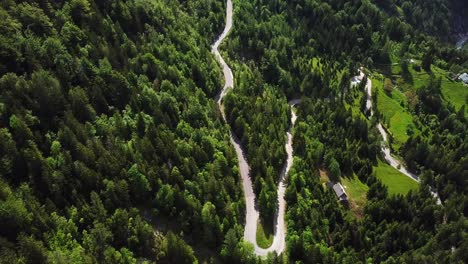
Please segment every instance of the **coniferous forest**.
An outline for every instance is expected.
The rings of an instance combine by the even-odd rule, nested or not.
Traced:
[[[212,46],[224,30],[231,0],[41,0],[1,0],[0,5],[0,263],[400,263],[468,263],[468,149],[467,126],[468,80],[464,85],[461,75],[468,72],[468,3],[464,0],[232,0],[232,27],[218,49],[231,70],[235,81],[223,98],[220,93],[227,78]],[[249,205],[237,143],[247,161],[258,218],[254,243],[248,240]],[[284,249],[275,244],[281,229],[277,227],[281,186],[285,186]],[[331,185],[341,183],[348,198],[341,202]],[[287,132],[292,134],[292,164],[288,165]],[[389,163],[384,148],[399,162],[396,166]],[[356,86],[350,83],[362,74]],[[417,182],[406,175],[416,175]],[[371,94],[365,93],[371,83]]]

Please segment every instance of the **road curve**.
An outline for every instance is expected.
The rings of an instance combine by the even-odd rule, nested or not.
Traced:
[[[300,99],[294,99],[288,103],[290,107],[291,115],[291,120],[290,118],[291,125],[287,133],[287,139],[285,147],[287,155],[286,161],[280,174],[277,190],[277,210],[274,217],[274,235],[272,244],[269,248],[265,249],[258,247],[255,241],[254,245],[255,247],[255,252],[257,255],[266,256],[270,252],[274,251],[278,254],[282,253],[286,246],[286,225],[284,220],[285,216],[286,204],[285,198],[284,198],[287,186],[287,176],[289,171],[293,164],[293,154],[292,141],[293,137],[292,132],[297,116],[293,110],[294,106],[300,103]],[[253,237],[255,240],[255,233]]]
[[[415,181],[419,182],[419,177],[416,175],[408,171],[404,165],[397,159],[392,156],[388,144],[388,134],[380,122],[376,125],[382,137],[384,142],[381,146],[381,150],[384,155],[385,160],[393,167],[402,173]],[[366,103],[366,109],[370,114],[371,118],[374,113],[372,106],[372,81],[368,78],[365,88],[367,96]],[[363,80],[364,74],[360,69],[360,75],[356,77],[359,82]]]
[[[234,87],[234,79],[232,71],[221,55],[218,49],[223,40],[227,37],[232,27],[233,21],[232,17],[233,9],[232,0],[227,0],[226,13],[226,22],[225,27],[222,33],[215,42],[212,46],[212,52],[215,56],[221,65],[223,69],[223,73],[225,81],[224,86],[220,93],[217,97],[217,102],[221,107],[221,102],[224,97],[229,89]],[[224,111],[222,109],[223,118],[225,119]]]
[[[380,121],[377,125],[377,127],[384,141],[381,145],[381,150],[387,163],[400,172],[415,181],[419,183],[420,181],[418,176],[408,170],[401,161],[395,158],[391,154],[390,148],[388,145],[388,134],[381,123]],[[374,113],[372,106],[372,81],[368,78],[365,88],[367,96],[366,103],[366,109],[370,114],[371,118]],[[361,68],[359,76],[353,77],[351,81],[353,86],[354,85],[362,81],[364,77],[364,74]],[[433,197],[437,199],[437,204],[441,204],[441,201],[437,193],[431,190]]]
[[[287,141],[285,146],[287,154],[287,160],[281,172],[278,187],[278,204],[274,220],[274,236],[272,244],[269,248],[265,249],[259,247],[256,241],[256,236],[257,224],[259,220],[259,212],[256,207],[255,200],[255,196],[251,179],[249,174],[250,170],[245,153],[242,148],[239,140],[235,135],[231,129],[230,133],[230,140],[235,149],[238,159],[238,165],[242,180],[246,207],[246,217],[244,235],[244,240],[253,243],[255,255],[264,256],[271,252],[277,252],[278,255],[283,252],[285,248],[285,238],[286,230],[284,218],[286,204],[284,197],[286,186],[286,176],[293,163],[292,136],[292,129],[297,117],[292,108],[301,101],[296,99],[289,102],[291,109],[291,126],[287,134]],[[227,37],[232,27],[232,13],[233,11],[232,0],[227,0],[226,17],[226,24],[224,30],[217,40],[212,46],[212,52],[216,57],[222,67],[225,81],[224,87],[216,99],[224,120],[226,121],[225,113],[223,108],[222,101],[227,92],[234,87],[234,80],[232,71],[221,55],[218,49],[223,40]]]

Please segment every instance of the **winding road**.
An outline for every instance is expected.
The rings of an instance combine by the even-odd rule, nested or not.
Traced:
[[[266,249],[259,247],[256,241],[256,236],[257,226],[259,219],[259,212],[256,206],[256,201],[252,183],[250,176],[250,168],[247,161],[245,152],[243,150],[238,139],[231,129],[230,132],[230,140],[235,149],[238,159],[238,165],[242,180],[244,194],[246,206],[246,217],[244,235],[244,240],[253,244],[255,255],[264,256],[271,252],[282,253],[286,245],[286,227],[284,219],[286,206],[285,196],[287,175],[293,163],[292,132],[297,116],[293,110],[294,106],[301,102],[298,98],[289,102],[291,113],[291,126],[286,134],[287,136],[285,147],[287,155],[287,159],[280,174],[277,191],[277,210],[273,219],[274,227],[274,235],[272,245]],[[220,45],[230,32],[233,24],[233,9],[232,0],[227,0],[226,13],[226,24],[222,33],[217,40],[212,46],[212,52],[215,56],[222,67],[225,83],[223,88],[216,98],[218,105],[224,121],[226,122],[226,118],[224,108],[222,103],[223,99],[230,89],[234,89],[234,79],[232,71],[221,55],[218,49]],[[387,162],[393,167],[405,175],[418,182],[419,180],[418,176],[408,171],[402,163],[391,155],[390,149],[386,144],[382,144],[381,149]],[[372,117],[373,114],[372,103],[372,81],[368,79],[366,85],[367,98],[366,107]],[[388,134],[380,122],[377,127],[383,138],[384,142],[388,143]],[[360,70],[360,75],[353,77],[352,82],[354,84],[361,82],[365,76]],[[435,198],[441,203],[436,193],[432,192]]]
[[[390,149],[388,145],[388,133],[380,122],[376,125],[385,143],[381,145],[381,150],[384,155],[385,160],[394,168],[401,172],[401,173],[418,182],[419,182],[419,177],[416,175],[408,171],[404,165],[397,159],[392,156]],[[367,96],[366,103],[366,110],[370,113],[370,117],[372,117],[374,113],[372,106],[372,82],[368,77],[367,82],[365,87]],[[364,77],[364,73],[360,70],[360,75],[355,78],[358,82],[362,81]]]
[[[390,148],[388,145],[388,133],[380,122],[376,125],[382,137],[384,142],[381,146],[381,150],[384,155],[384,157],[388,164],[394,168],[415,181],[419,183],[420,181],[418,176],[408,170],[401,161],[395,158],[391,154]],[[372,82],[368,77],[367,82],[365,87],[367,96],[366,101],[366,110],[370,113],[370,117],[372,117],[374,113],[372,106]],[[359,76],[353,77],[351,81],[353,86],[354,85],[360,82],[364,79],[364,74],[361,69],[359,72]],[[441,201],[437,193],[431,190],[432,196],[437,199],[437,204],[441,205]]]
[[[251,179],[249,174],[250,170],[245,153],[242,148],[238,139],[231,129],[230,133],[230,140],[235,149],[238,159],[238,165],[242,180],[246,206],[246,218],[244,234],[244,240],[253,243],[255,255],[264,256],[271,252],[275,252],[279,254],[283,252],[285,248],[285,244],[286,228],[284,219],[286,204],[284,197],[286,189],[286,181],[287,175],[293,163],[292,134],[292,129],[297,117],[292,108],[301,101],[297,99],[289,102],[291,110],[291,126],[287,134],[287,139],[285,147],[287,154],[287,159],[281,172],[277,190],[278,190],[277,196],[278,200],[277,210],[273,219],[274,225],[274,238],[271,246],[266,249],[259,247],[256,241],[256,236],[257,226],[259,219],[259,212],[256,207],[255,196]],[[224,109],[222,102],[224,97],[230,89],[234,88],[234,80],[232,71],[223,58],[218,50],[219,46],[229,33],[232,27],[233,22],[232,17],[233,8],[232,4],[232,0],[227,0],[226,17],[226,24],[222,33],[212,47],[212,52],[222,66],[225,82],[223,89],[217,97],[217,102],[225,122],[226,120]]]

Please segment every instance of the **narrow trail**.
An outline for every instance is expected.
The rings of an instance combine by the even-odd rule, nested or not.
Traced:
[[[384,142],[381,146],[381,150],[384,155],[384,157],[388,164],[403,174],[415,181],[419,183],[420,182],[419,178],[416,174],[412,173],[406,168],[402,162],[391,155],[390,147],[388,145],[388,134],[381,123],[380,121],[377,125],[377,127],[382,137]],[[366,110],[369,111],[371,118],[374,114],[372,103],[372,82],[368,77],[367,82],[365,87],[367,96],[366,101]],[[364,73],[360,69],[360,75],[352,78],[352,84],[354,85],[361,82],[364,78]],[[437,199],[437,204],[441,205],[441,201],[437,193],[431,190],[433,197]]]
[[[285,248],[285,244],[286,228],[284,219],[286,204],[284,197],[286,189],[286,183],[287,175],[293,163],[292,134],[292,130],[297,117],[292,108],[301,101],[297,99],[289,102],[291,110],[291,126],[287,134],[287,139],[285,147],[287,154],[287,159],[283,168],[280,174],[277,197],[278,199],[277,210],[273,219],[274,229],[274,236],[272,244],[269,248],[265,249],[259,247],[256,241],[256,236],[257,226],[259,219],[259,213],[255,203],[255,196],[251,179],[249,174],[250,170],[245,153],[240,145],[240,141],[235,135],[231,129],[230,134],[230,140],[235,149],[238,159],[238,165],[242,180],[246,207],[246,217],[244,235],[244,239],[254,245],[254,251],[256,255],[265,256],[271,252],[282,253]],[[233,9],[232,0],[227,0],[226,17],[226,24],[224,30],[212,47],[212,52],[216,57],[223,69],[225,84],[222,90],[216,99],[224,120],[226,123],[226,118],[222,101],[229,90],[234,88],[234,80],[232,71],[221,55],[218,49],[220,45],[230,32],[233,23],[232,16]]]

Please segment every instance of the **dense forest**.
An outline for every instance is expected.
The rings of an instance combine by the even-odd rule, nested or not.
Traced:
[[[223,84],[222,71],[210,47],[224,29],[226,4],[224,0],[76,0],[64,1],[2,0],[0,9],[0,263],[402,263],[468,263],[467,206],[468,153],[466,93],[457,94],[455,102],[447,91],[448,76],[468,71],[468,51],[454,48],[455,34],[466,33],[468,24],[462,12],[468,8],[464,0],[411,1],[357,0],[234,0],[234,26],[220,49],[233,71],[236,87],[223,99],[227,117],[224,123],[215,99]],[[252,245],[244,241],[245,202],[236,154],[229,137],[230,131],[238,137],[246,153],[262,225],[271,225],[277,206],[278,177],[286,158],[286,132],[291,125],[289,99],[303,98],[297,109],[298,119],[293,130],[294,164],[288,175],[286,220],[287,226],[286,249],[279,257],[273,253],[266,258],[255,257]],[[379,174],[382,138],[375,125],[381,121],[393,131],[397,125],[377,106],[373,118],[365,110],[364,82],[351,88],[350,80],[362,67],[374,82],[373,100],[376,105],[394,93],[403,94],[400,104],[412,125],[404,129],[404,141],[400,143],[397,133],[391,135],[389,146],[422,181],[406,194],[392,194]],[[333,183],[356,179],[368,188],[361,209],[342,205],[333,192],[322,183],[322,173]],[[436,191],[442,203],[438,204],[431,191]]]
[[[1,1],[0,49],[0,104],[1,108],[0,151],[1,155],[0,172],[0,262],[11,263],[133,263],[138,259],[170,263],[190,263],[196,259],[193,251],[185,242],[203,241],[208,249],[220,252],[225,234],[229,231],[236,237],[243,231],[238,226],[243,214],[243,201],[235,166],[235,156],[213,99],[221,84],[219,67],[210,52],[210,43],[223,27],[223,1],[100,1],[74,0],[70,1]],[[157,228],[167,222],[176,228],[159,232]]]

